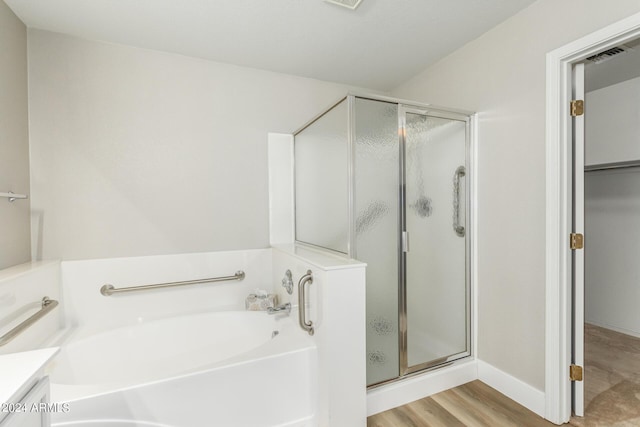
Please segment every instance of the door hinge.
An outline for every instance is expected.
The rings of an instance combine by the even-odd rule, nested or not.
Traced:
[[[570,249],[572,250],[583,249],[584,247],[584,237],[582,234],[578,233],[571,233],[570,236]]]
[[[583,381],[583,367],[581,366],[572,364],[569,368],[570,378],[571,381]]]
[[[572,117],[581,116],[584,114],[584,101],[582,100],[572,100],[570,103],[570,114]]]

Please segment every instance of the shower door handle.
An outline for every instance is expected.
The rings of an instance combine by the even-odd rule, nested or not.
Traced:
[[[312,284],[313,282],[313,278],[311,270],[307,270],[307,273],[299,279],[298,288],[298,302],[299,320],[299,324],[301,328],[309,333],[309,335],[313,335],[314,331],[313,322],[306,319],[306,308],[305,304],[306,300],[306,295],[305,286],[307,283]]]
[[[461,237],[465,237],[465,227],[460,224],[460,217],[459,213],[460,209],[460,179],[466,175],[466,170],[464,166],[459,166],[455,171],[453,178],[453,229],[457,236]]]

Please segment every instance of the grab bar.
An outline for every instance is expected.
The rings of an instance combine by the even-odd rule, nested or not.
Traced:
[[[9,202],[12,202],[18,199],[27,199],[28,197],[27,195],[14,193],[11,191],[7,191],[9,192],[0,192],[0,197],[7,197]]]
[[[459,219],[460,189],[460,179],[466,175],[466,170],[464,166],[459,166],[455,171],[453,179],[453,229],[457,236],[461,237],[465,237],[465,227],[459,223]]]
[[[41,318],[56,307],[58,305],[58,301],[52,300],[45,296],[41,302],[41,307],[39,311],[35,313],[15,327],[3,335],[0,339],[0,346],[6,345]]]
[[[305,304],[306,298],[305,285],[306,283],[313,284],[313,278],[311,270],[307,270],[306,275],[302,276],[298,284],[298,295],[299,317],[299,324],[301,328],[309,333],[309,335],[314,335],[313,321],[306,321],[306,309]]]
[[[134,292],[138,291],[163,288],[174,287],[207,283],[235,280],[243,280],[245,277],[245,273],[241,270],[236,272],[233,276],[228,276],[212,278],[184,281],[162,283],[156,284],[144,285],[120,288],[116,288],[110,284],[103,285],[100,289],[100,293],[104,296],[109,296],[113,294],[120,293]]]

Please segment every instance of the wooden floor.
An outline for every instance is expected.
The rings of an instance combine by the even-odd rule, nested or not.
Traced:
[[[367,427],[459,427],[463,426],[484,427],[550,427],[555,425],[547,421],[488,386],[478,380],[408,404],[401,407],[393,409],[368,417]]]
[[[640,338],[630,336],[589,324],[585,324],[585,371],[584,375],[585,389],[585,418],[575,417],[571,419],[570,425],[581,427],[640,426]]]
[[[587,324],[585,328],[585,418],[573,417],[569,424],[578,427],[623,427],[640,426],[640,339]],[[475,381],[376,415],[368,417],[367,427],[456,427],[460,426],[477,427],[531,427],[543,426],[550,427],[554,425],[513,401],[480,381]]]

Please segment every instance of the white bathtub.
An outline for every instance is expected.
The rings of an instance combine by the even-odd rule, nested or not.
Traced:
[[[270,316],[263,312],[214,312],[175,317],[147,322],[90,335],[79,328],[63,343],[61,352],[50,367],[51,402],[69,402],[69,412],[52,414],[53,426],[130,427],[183,427],[316,426],[316,350],[312,341],[298,330],[290,317]]]

